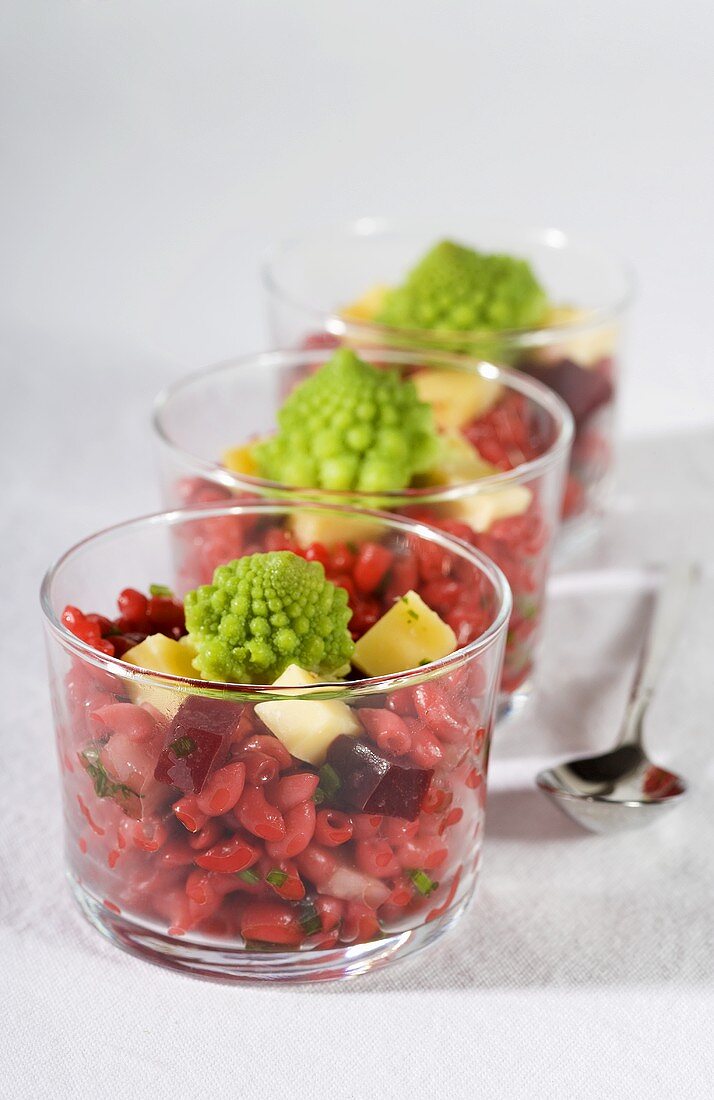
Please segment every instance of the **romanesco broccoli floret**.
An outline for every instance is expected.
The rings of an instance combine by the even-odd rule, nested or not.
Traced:
[[[360,359],[353,351],[343,348],[291,393],[278,414],[278,433],[256,444],[252,452],[262,478],[298,487],[375,493],[406,488],[415,476],[433,465],[439,449],[431,406],[421,401],[413,384],[393,369],[379,369]]]
[[[186,625],[197,652],[194,665],[204,678],[232,682],[270,684],[292,663],[317,674],[327,676],[345,674],[354,647],[347,625],[351,616],[346,590],[328,581],[321,563],[308,561],[289,551],[250,554],[215,569],[213,584],[201,586],[185,596]]]
[[[548,299],[527,261],[503,254],[484,254],[447,240],[434,246],[408,275],[404,284],[388,293],[376,318],[379,323],[402,328],[454,331],[500,331],[532,327],[544,322]]]

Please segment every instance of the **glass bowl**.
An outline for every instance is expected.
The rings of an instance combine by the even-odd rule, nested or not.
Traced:
[[[393,347],[439,348],[521,369],[554,389],[569,404],[576,427],[563,506],[568,539],[594,531],[611,483],[615,407],[619,386],[623,329],[633,289],[630,271],[604,250],[566,235],[558,229],[529,229],[489,221],[421,220],[417,222],[363,218],[351,224],[283,243],[274,250],[264,269],[272,340],[279,346],[321,346],[347,343]],[[555,308],[547,326],[530,330],[479,333],[397,329],[371,322],[348,308],[376,286],[394,286],[437,241],[447,238],[485,251],[507,253],[529,260]]]
[[[481,851],[488,751],[510,607],[509,587],[498,568],[467,544],[412,520],[331,507],[312,506],[315,515],[363,525],[395,562],[414,549],[440,558],[445,570],[478,595],[482,630],[469,644],[436,661],[399,674],[298,688],[217,683],[146,671],[111,656],[113,633],[106,634],[102,653],[63,626],[62,610],[68,605],[110,616],[118,593],[129,586],[144,592],[158,580],[180,594],[192,585],[197,543],[224,545],[226,530],[242,531],[246,551],[268,547],[304,505],[247,502],[153,515],[104,530],[70,549],[46,574],[41,593],[64,806],[67,870],[74,895],[91,923],[117,945],[168,967],[232,979],[320,980],[362,973],[427,945],[456,921],[473,893]],[[349,731],[328,748],[329,770],[305,762],[286,749],[286,733],[325,719],[327,706],[333,727]]]
[[[546,387],[520,374],[458,356],[431,351],[419,352],[366,348],[359,351],[366,360],[408,373],[423,368],[460,378],[469,373],[503,387],[499,425],[511,442],[513,418],[516,422],[515,432],[527,429],[529,458],[516,468],[463,484],[410,489],[365,497],[355,493],[297,489],[233,472],[220,463],[223,452],[275,429],[276,414],[291,386],[330,357],[330,350],[275,351],[246,357],[209,368],[179,381],[157,398],[154,417],[164,502],[166,507],[191,506],[208,501],[228,500],[233,496],[297,500],[373,507],[392,513],[409,515],[460,537],[489,556],[504,571],[513,592],[514,605],[508,637],[500,700],[502,713],[524,702],[528,695],[545,599],[545,588],[557,526],[572,429],[570,414],[562,402]],[[453,585],[444,585],[437,568],[413,555],[404,570],[403,591],[417,578],[432,582],[427,595],[434,609],[447,618],[462,644],[471,640],[475,626],[459,609]],[[305,546],[314,541],[326,547],[333,574],[341,574],[341,558],[352,537],[348,526],[315,525],[305,516],[294,524],[293,539]],[[196,562],[196,577],[209,581],[214,564],[208,542],[196,551],[206,557],[201,570]],[[230,548],[231,533],[226,531],[225,553]]]

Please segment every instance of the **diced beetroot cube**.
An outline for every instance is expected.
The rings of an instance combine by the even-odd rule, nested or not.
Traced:
[[[576,428],[580,428],[593,413],[612,399],[613,393],[612,384],[599,369],[583,368],[571,360],[563,359],[551,366],[539,366],[529,365],[528,373],[542,381],[559,395],[569,407],[575,420]]]
[[[367,742],[344,735],[334,740],[327,753],[327,761],[339,777],[340,785],[332,800],[347,808],[371,814],[379,814],[413,820],[418,816],[434,770],[417,767],[380,751]]]
[[[180,707],[173,720],[167,735],[166,743],[157,763],[154,776],[157,781],[172,785],[186,793],[200,793],[210,773],[222,764],[226,757],[231,737],[237,726],[243,709],[242,705],[191,695]]]

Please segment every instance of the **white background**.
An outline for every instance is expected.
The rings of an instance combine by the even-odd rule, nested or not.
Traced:
[[[226,989],[165,974],[113,952],[78,921],[61,886],[59,820],[35,598],[42,570],[58,551],[103,523],[156,506],[147,424],[147,403],[160,384],[188,368],[263,345],[266,339],[257,268],[266,245],[289,232],[365,214],[470,212],[562,227],[610,245],[633,262],[641,278],[621,418],[628,460],[614,517],[641,501],[637,522],[613,524],[604,560],[651,561],[683,531],[698,553],[711,552],[712,530],[700,519],[714,492],[712,51],[714,19],[708,2],[535,0],[439,2],[294,0],[3,0],[0,43],[2,323],[2,440],[6,493],[3,579],[8,581],[5,626],[15,633],[3,666],[7,783],[3,817],[0,940],[9,987],[0,1045],[11,1096],[211,1095],[398,1096],[440,1092],[448,1096],[711,1095],[712,942],[706,907],[711,839],[696,863],[707,806],[693,797],[694,816],[645,840],[605,842],[578,839],[529,793],[508,799],[509,768],[532,771],[525,735],[496,756],[494,821],[480,902],[462,936],[421,961],[349,988],[290,993]],[[532,719],[551,752],[587,746],[581,711],[577,738],[548,743],[545,724],[564,713],[550,706]],[[604,711],[617,714],[618,693],[595,707],[589,735],[599,744]],[[692,747],[688,767],[711,775],[710,755]],[[698,685],[680,664],[679,688],[691,697]],[[694,747],[698,721],[692,709],[685,723]],[[672,702],[667,717],[685,721]],[[576,673],[586,683],[589,658]]]

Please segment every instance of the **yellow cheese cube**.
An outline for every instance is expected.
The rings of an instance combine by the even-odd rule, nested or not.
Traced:
[[[332,549],[337,543],[344,542],[358,544],[379,537],[381,529],[379,522],[322,511],[311,511],[307,505],[290,517],[290,527],[300,547],[305,548],[315,542],[321,543],[328,549]]]
[[[160,634],[149,636],[143,641],[126,652],[121,660],[144,669],[169,675],[194,679],[200,678],[200,674],[194,668],[192,662],[196,652],[189,638],[185,637],[177,641]],[[131,699],[137,704],[148,703],[172,718],[185,698],[184,694],[168,687],[142,685],[131,683],[128,688]]]
[[[437,486],[461,484],[499,473],[497,467],[483,459],[477,449],[457,430],[452,429],[442,433],[440,437],[441,453],[438,464],[421,479],[423,483]]]
[[[453,503],[449,510],[453,517],[467,524],[478,533],[486,532],[498,520],[524,514],[530,505],[532,498],[532,491],[524,485],[512,485],[492,490],[475,493]]]
[[[142,642],[127,651],[122,658],[126,662],[149,670],[181,677],[198,678],[192,663],[196,650],[187,638],[176,641],[160,633],[149,636]]]
[[[489,411],[501,397],[503,388],[499,381],[482,377],[479,373],[424,369],[411,376],[420,399],[432,406],[436,425],[442,429],[457,429]]]
[[[569,337],[564,328],[562,340],[553,345],[540,349],[537,354],[538,360],[546,365],[567,358],[584,368],[592,368],[600,361],[613,355],[616,349],[618,334],[616,327],[611,326],[598,326]],[[563,326],[587,321],[591,311],[574,307],[560,306],[551,308],[543,326]]]
[[[416,668],[439,659],[456,650],[456,637],[452,629],[413,591],[409,591],[356,642],[352,662],[369,676],[382,676]]]
[[[255,711],[270,731],[277,737],[293,756],[314,765],[320,765],[324,762],[329,745],[340,735],[358,736],[362,727],[350,708],[340,700],[321,700],[311,699],[287,699],[268,701],[256,705]],[[318,677],[294,664],[289,666],[273,684],[274,688],[289,687],[312,687],[320,682]]]
[[[342,317],[347,320],[366,322],[374,321],[381,309],[389,289],[388,285],[378,284],[371,288],[360,297],[342,310]]]
[[[252,455],[252,445],[247,444],[229,449],[223,453],[221,461],[224,467],[229,471],[250,476],[257,476],[258,469]]]

